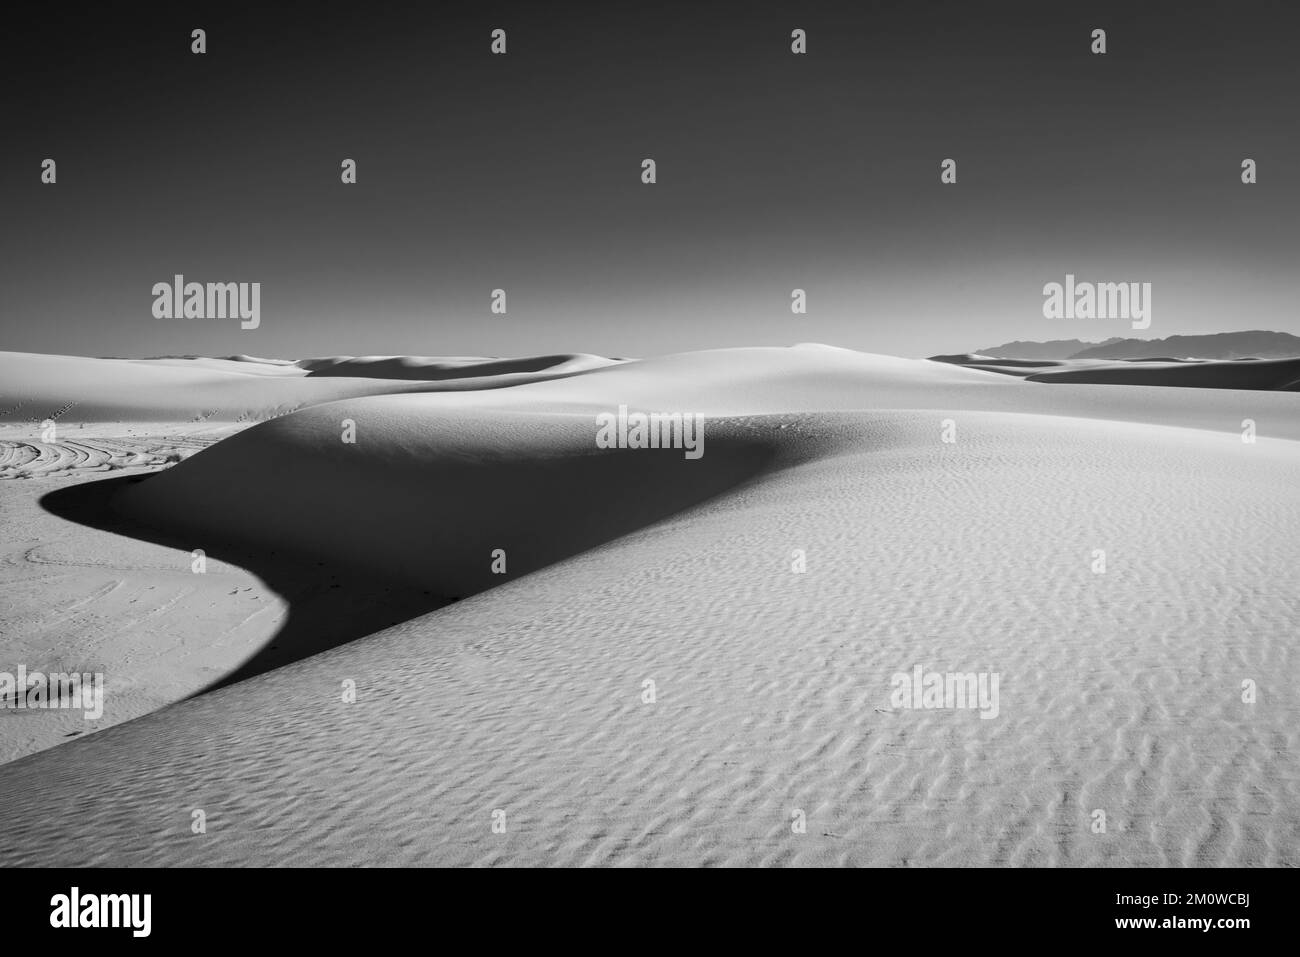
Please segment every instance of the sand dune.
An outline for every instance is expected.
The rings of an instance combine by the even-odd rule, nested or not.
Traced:
[[[245,356],[227,358],[98,359],[0,352],[0,422],[38,422],[49,419],[77,422],[126,421],[173,422],[248,422],[265,420],[304,407],[348,397],[392,393],[497,388],[575,374],[611,363],[598,357],[558,356],[512,360],[442,360],[339,357],[307,361],[312,367]]]
[[[546,373],[553,376],[576,374],[613,364],[617,361],[592,355],[568,354],[506,359],[484,358],[437,358],[400,356],[356,357],[335,357],[298,360],[294,365],[307,371],[312,376],[340,376],[431,381],[496,379],[495,385],[514,384],[535,379],[535,373]],[[479,380],[479,388],[488,384]]]
[[[1051,383],[1077,383],[1183,387],[1210,389],[1300,391],[1300,358],[1270,359],[1200,360],[1161,358],[1125,360],[1083,359],[1053,360],[997,359],[986,356],[964,354],[931,357],[936,361],[977,369],[1025,377],[1031,381]]]
[[[168,531],[182,531],[200,548],[206,540],[282,549],[341,562],[451,598],[472,594],[500,581],[491,570],[494,549],[504,549],[510,575],[523,574],[663,518],[742,482],[772,456],[771,440],[729,430],[708,435],[706,456],[688,461],[680,450],[628,450],[595,455],[593,422],[588,416],[492,413],[449,416],[407,399],[384,397],[327,404],[247,430],[181,467],[123,489],[113,504],[126,517]],[[356,422],[356,444],[341,442],[341,422]]]
[[[353,568],[339,570],[317,555],[307,562],[271,551],[253,552],[232,547],[225,536],[208,551],[202,575],[194,572],[193,543],[181,533],[143,536],[107,506],[121,483],[154,472],[240,430],[238,424],[111,423],[73,426],[66,441],[28,443],[26,425],[0,426],[0,476],[28,481],[0,481],[0,670],[12,674],[20,662],[32,670],[103,671],[108,685],[102,717],[87,723],[79,711],[0,717],[0,763],[142,715],[242,675],[259,672],[425,612],[444,603],[421,590],[366,579]]]
[[[1299,672],[1292,650],[1300,610],[1300,430],[1294,393],[1036,383],[990,371],[813,346],[695,353],[624,363],[506,389],[343,397],[238,432],[152,477],[119,480],[109,497],[126,533],[144,541],[156,533],[286,554],[289,566],[323,559],[342,572],[465,599],[238,683],[0,767],[3,864],[123,864],[1300,864]],[[597,450],[592,413],[620,405],[707,414],[706,455],[693,462],[676,450]],[[915,667],[1000,674],[1000,714],[893,708],[890,677]],[[508,573],[492,574],[491,549],[506,549]],[[1258,421],[1258,441],[1241,441],[1244,413]],[[190,833],[195,808],[207,813],[208,833]],[[1258,684],[1256,703],[1242,703],[1242,680]],[[356,444],[340,441],[343,420],[355,423]],[[1095,810],[1107,812],[1107,832],[1092,832]],[[357,701],[342,701],[344,681],[356,681]],[[506,812],[506,833],[491,830],[496,810]],[[806,815],[807,833],[791,831],[794,812]]]

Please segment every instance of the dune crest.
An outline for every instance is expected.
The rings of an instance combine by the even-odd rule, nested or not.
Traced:
[[[596,356],[558,355],[518,359],[444,359],[409,357],[332,358],[288,361],[239,356],[226,358],[166,357],[151,359],[110,359],[0,352],[0,422],[39,422],[49,418],[78,422],[144,421],[153,422],[257,422],[325,402],[360,396],[400,393],[493,389],[588,373],[616,362]]]
[[[673,449],[599,449],[595,422],[587,416],[493,413],[446,415],[399,397],[379,397],[327,404],[250,428],[158,475],[126,488],[114,500],[115,507],[134,519],[186,535],[200,547],[208,539],[297,552],[305,559],[318,556],[452,599],[474,593],[652,523],[725,490],[751,476],[775,455],[771,443],[738,428],[709,429],[707,454],[695,462]],[[493,572],[495,550],[504,552],[507,576]],[[355,443],[342,442],[344,423],[354,423]]]

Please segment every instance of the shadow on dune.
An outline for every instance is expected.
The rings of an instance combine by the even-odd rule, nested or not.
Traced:
[[[433,595],[426,590],[359,575],[353,568],[276,551],[256,550],[230,545],[215,546],[205,539],[206,558],[248,570],[288,603],[288,617],[271,640],[240,667],[195,694],[206,693],[342,644],[452,603],[456,598]],[[196,547],[194,541],[132,520],[114,508],[112,501],[119,491],[150,479],[151,475],[130,475],[82,483],[45,494],[38,503],[51,514],[82,525],[189,552]]]
[[[558,354],[506,359],[472,359],[456,360],[402,356],[398,357],[336,357],[298,360],[295,364],[308,372],[308,377],[356,377],[429,381],[489,379],[493,377],[526,375],[551,371],[557,377],[567,377],[601,367],[608,360],[567,354]]]
[[[353,459],[261,442],[266,425],[232,437],[175,467],[155,473],[89,482],[48,493],[39,502],[47,511],[69,521],[187,552],[203,547],[207,557],[254,573],[289,604],[288,618],[269,643],[236,670],[198,693],[215,690],[427,613],[650,526],[737,487],[774,462],[776,446],[748,435],[711,437],[709,456],[694,462],[672,449],[529,457],[505,467],[493,457],[407,467],[379,456]],[[509,575],[493,575],[488,559],[497,543],[509,546]],[[241,459],[260,463],[255,470],[240,472]]]
[[[1300,358],[1266,359],[1201,360],[1160,357],[1106,360],[1033,360],[992,358],[963,354],[931,356],[929,360],[1024,378],[1028,381],[1044,383],[1109,384],[1266,391],[1300,391]]]
[[[1115,384],[1246,390],[1300,391],[1300,358],[1267,360],[1253,359],[1196,361],[1176,360],[1131,360],[1108,367],[1088,369],[1068,369],[1028,376],[1029,381],[1066,383]],[[1156,364],[1162,361],[1171,363],[1163,366]]]

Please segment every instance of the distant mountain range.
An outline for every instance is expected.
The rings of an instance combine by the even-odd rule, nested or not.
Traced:
[[[975,354],[998,358],[1035,359],[1065,359],[1092,348],[1130,340],[1122,340],[1116,336],[1101,343],[1072,339],[1042,341],[1015,341],[991,348],[975,350]]]
[[[1139,339],[1114,337],[1095,343],[1074,339],[1039,342],[1017,341],[976,351],[980,355],[1001,358],[1028,359],[1206,359],[1279,358],[1300,357],[1300,337],[1281,332],[1255,330],[1203,335],[1171,336],[1164,339]]]

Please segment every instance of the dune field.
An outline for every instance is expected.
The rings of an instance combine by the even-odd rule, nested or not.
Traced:
[[[76,712],[0,716],[2,865],[1300,865],[1300,656],[1300,397],[1292,364],[1151,362],[1027,365],[970,355],[915,360],[804,345],[704,351],[630,361],[571,354],[519,359],[376,357],[115,360],[0,352],[1,672],[25,663],[105,672],[105,715],[89,722]],[[703,449],[599,447],[597,417],[620,410],[704,416]],[[997,676],[992,707],[899,706],[895,678],[918,670]]]

